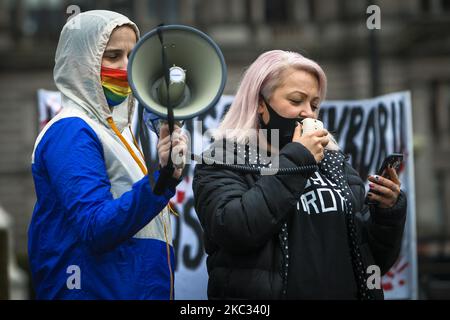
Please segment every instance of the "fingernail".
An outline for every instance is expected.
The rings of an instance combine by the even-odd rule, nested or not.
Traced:
[[[296,122],[296,126],[300,125],[300,124],[297,120]]]
[[[372,197],[372,193],[368,193],[368,197],[371,198]]]
[[[375,185],[371,183],[370,182],[369,186],[371,189],[375,188]]]
[[[377,175],[374,176],[376,180],[379,180],[379,176]]]

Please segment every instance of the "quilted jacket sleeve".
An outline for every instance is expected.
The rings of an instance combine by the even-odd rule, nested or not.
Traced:
[[[391,208],[387,209],[381,208],[375,205],[368,206],[364,204],[365,196],[365,190],[363,182],[356,171],[347,164],[346,169],[346,175],[354,196],[355,206],[359,212],[370,214],[362,220],[361,215],[357,215],[359,224],[362,229],[363,242],[367,242],[376,265],[379,266],[382,274],[386,273],[392,266],[398,258],[400,252],[406,219],[407,205],[407,198],[405,193],[401,191],[396,204]]]

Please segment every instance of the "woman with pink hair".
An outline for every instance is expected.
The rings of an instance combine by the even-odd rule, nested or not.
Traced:
[[[379,286],[369,281],[370,271],[378,268],[380,275],[388,271],[398,257],[406,215],[406,196],[400,189],[400,182],[394,169],[388,168],[385,176],[371,176],[369,198],[378,204],[368,207],[365,203],[365,190],[363,182],[356,172],[348,163],[333,137],[325,130],[303,132],[301,121],[308,118],[317,120],[320,104],[326,96],[327,80],[322,69],[317,63],[294,52],[275,50],[262,53],[246,71],[233,103],[215,134],[215,141],[207,152],[222,162],[238,162],[240,166],[198,164],[195,169],[193,185],[196,212],[203,227],[209,277],[208,294],[209,299],[383,299],[383,292]],[[284,174],[288,171],[300,171],[296,167],[307,169],[293,174]],[[278,172],[278,174],[265,175],[259,173]]]

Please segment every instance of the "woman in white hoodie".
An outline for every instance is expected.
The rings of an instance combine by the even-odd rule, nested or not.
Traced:
[[[173,282],[174,260],[168,204],[180,179],[182,168],[176,169],[163,195],[156,195],[151,190],[143,157],[133,138],[130,125],[134,102],[127,80],[126,69],[129,55],[139,37],[139,31],[136,25],[123,15],[114,12],[97,10],[78,14],[77,29],[69,22],[63,27],[56,52],[54,75],[56,85],[62,95],[62,111],[43,129],[36,142],[32,162],[32,171],[36,190],[37,200],[29,230],[29,256],[35,290],[38,299],[173,299]],[[158,144],[158,153],[161,167],[166,166],[170,145],[167,127],[162,127]],[[186,138],[178,127],[173,136],[172,145],[178,149],[186,149]]]

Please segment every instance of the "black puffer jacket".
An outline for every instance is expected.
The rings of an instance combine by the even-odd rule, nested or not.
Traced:
[[[209,299],[356,299],[356,284],[349,257],[345,224],[338,215],[331,216],[303,214],[299,199],[305,189],[309,176],[295,175],[278,175],[262,176],[237,172],[200,164],[195,169],[193,184],[195,208],[204,231],[204,239],[209,277],[208,294]],[[355,170],[346,164],[345,177],[352,190],[352,201],[356,219],[359,246],[366,266],[375,264],[379,266],[383,275],[393,265],[399,254],[406,215],[406,197],[402,192],[396,205],[388,210],[374,207],[369,210],[364,204],[365,191],[363,183]],[[312,154],[300,143],[289,143],[281,151],[279,157],[279,168],[285,168],[315,164]],[[289,276],[284,277],[288,255],[294,258],[297,253],[301,260],[287,269]],[[374,290],[375,298],[383,298],[382,290]],[[282,232],[283,226],[287,226],[287,233]],[[283,243],[283,238],[287,238],[287,243]]]

